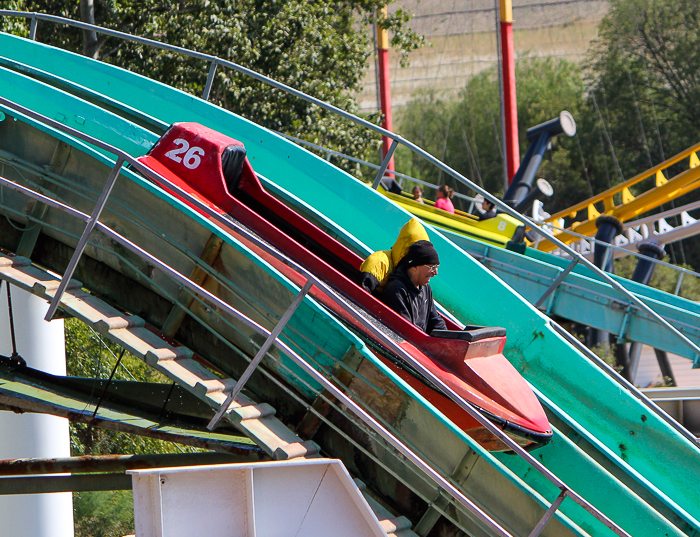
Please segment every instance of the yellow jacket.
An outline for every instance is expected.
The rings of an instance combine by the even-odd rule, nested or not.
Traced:
[[[383,289],[387,281],[388,276],[394,269],[406,254],[410,246],[415,242],[421,240],[429,240],[428,234],[422,224],[416,219],[410,219],[402,228],[396,241],[390,250],[377,251],[370,255],[363,263],[360,268],[363,277],[363,286],[369,291],[374,291],[364,283],[366,279],[367,274],[374,278],[378,283],[375,288],[380,291]]]

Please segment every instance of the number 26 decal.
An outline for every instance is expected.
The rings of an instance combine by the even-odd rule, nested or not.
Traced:
[[[165,153],[165,156],[178,163],[182,163],[187,169],[195,169],[201,164],[201,158],[205,153],[203,149],[199,147],[190,147],[188,142],[183,139],[179,138],[174,141],[174,143],[177,147]],[[180,156],[184,153],[184,157]]]

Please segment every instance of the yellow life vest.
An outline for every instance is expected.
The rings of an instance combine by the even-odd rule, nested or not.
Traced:
[[[370,255],[363,263],[359,271],[368,273],[375,277],[380,283],[376,289],[381,291],[384,287],[389,275],[407,253],[410,246],[417,241],[422,240],[429,240],[428,234],[422,224],[416,219],[411,219],[403,226],[395,243],[390,250],[377,251]]]

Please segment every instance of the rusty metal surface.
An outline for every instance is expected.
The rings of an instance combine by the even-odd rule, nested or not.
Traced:
[[[169,453],[152,455],[109,455],[56,458],[36,458],[0,460],[0,476],[34,475],[43,474],[68,473],[117,472],[125,472],[126,470],[137,469],[189,466],[243,462],[250,462],[250,458],[237,455],[221,453]]]
[[[0,362],[0,404],[7,410],[18,412],[38,412],[64,417],[74,422],[88,424],[98,427],[181,443],[187,445],[245,456],[249,461],[264,458],[263,452],[250,440],[223,430],[212,433],[206,430],[208,416],[197,419],[191,416],[165,412],[160,415],[150,412],[151,408],[143,403],[144,397],[134,397],[130,406],[126,398],[117,405],[107,397],[94,416],[95,406],[100,390],[82,392],[74,388],[84,382],[86,387],[89,379],[76,379],[54,376],[28,368],[16,368]],[[163,389],[163,385],[153,385],[156,390]],[[189,396],[183,395],[181,401],[189,400]],[[148,388],[148,383],[137,383]],[[118,383],[125,388],[124,383]]]
[[[246,456],[218,453],[193,453],[189,454],[125,455],[90,456],[49,459],[26,459],[0,460],[0,495],[29,494],[39,493],[131,490],[131,476],[124,474],[126,470],[137,469],[234,463],[256,460]],[[42,474],[70,473],[79,475],[43,475]]]
[[[0,479],[0,495],[30,494],[64,492],[112,491],[117,490],[131,490],[131,477],[125,474],[93,474],[95,475],[59,476],[37,476],[4,478]]]

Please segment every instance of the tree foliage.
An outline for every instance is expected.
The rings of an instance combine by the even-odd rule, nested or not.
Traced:
[[[439,99],[431,94],[421,95],[407,107],[400,119],[401,133],[468,178],[497,195],[502,195],[504,183],[497,72],[494,68],[482,72],[469,80],[456,99]],[[576,117],[583,107],[583,83],[578,66],[563,60],[527,58],[516,63],[516,78],[518,82],[519,137],[521,156],[527,149],[526,128],[557,117],[562,110],[569,110]],[[555,149],[543,163],[538,174],[552,183],[557,196],[551,206],[566,205],[571,198],[588,189],[583,171],[576,140],[561,139],[554,142]],[[406,165],[416,177],[436,184],[445,182],[468,194],[466,190],[428,164],[412,157],[408,162],[405,158],[400,160],[401,171]]]
[[[700,112],[700,49],[700,3],[684,0],[616,0],[611,3],[609,13],[600,25],[599,38],[590,51],[587,67],[590,117],[595,118],[602,135],[610,139],[605,144],[605,159],[597,157],[598,171],[609,171],[613,183],[627,179],[699,142],[696,127]],[[674,262],[685,261],[696,267],[700,265],[700,243],[695,238],[667,247]],[[681,205],[698,199],[699,193],[693,192],[674,203]],[[686,160],[670,169],[669,178],[687,168]],[[634,194],[652,186],[647,182],[632,190]]]
[[[577,121],[578,132],[575,138],[558,137],[537,174],[553,184],[555,196],[545,202],[545,210],[554,213],[622,182],[673,156],[699,141],[696,128],[700,107],[700,3],[687,0],[611,0],[609,12],[599,26],[599,36],[590,49],[585,63],[579,66],[562,60],[519,58],[516,64],[519,133],[521,158],[527,146],[526,129],[557,116],[561,110],[568,109]],[[438,99],[432,95],[421,95],[408,107],[400,122],[400,132],[463,174],[497,195],[503,193],[503,161],[499,120],[497,70],[491,69],[471,78],[456,99]],[[685,262],[694,267],[700,266],[700,240],[693,238],[666,247],[673,262]],[[412,174],[437,184],[445,181],[438,172],[409,158],[402,160]],[[671,178],[687,168],[687,159],[668,169],[667,178]],[[634,196],[654,186],[653,177],[631,189]],[[674,202],[678,206],[700,198],[700,193],[693,192]],[[670,203],[658,210],[671,209]]]
[[[405,58],[410,51],[422,45],[423,39],[406,26],[410,16],[401,9],[386,17],[379,11],[387,0],[362,0],[358,2],[343,0],[188,0],[175,3],[158,0],[79,0],[14,0],[27,10],[49,13],[100,25],[222,58],[264,75],[352,113],[359,112],[352,94],[358,91],[372,48],[372,25],[378,12],[377,24],[392,31],[392,44]],[[218,68],[209,100],[266,127],[356,156],[363,156],[379,144],[376,136],[311,104],[232,70]],[[209,66],[205,61],[89,33],[45,24],[39,28],[39,40],[110,62],[200,96],[206,83]],[[369,118],[379,123],[379,115]]]
[[[134,530],[133,496],[131,491],[100,491],[98,492],[88,492],[74,493],[75,537],[120,537],[133,534]]]
[[[100,337],[88,327],[74,319],[67,319],[65,324],[67,375],[86,378],[108,379],[114,370],[113,379],[118,380],[137,380],[143,382],[167,383],[168,379],[128,352],[123,352],[120,347]],[[133,532],[134,527],[132,495],[130,491],[74,492],[74,517],[77,537],[120,537]],[[178,446],[171,442],[93,427],[89,424],[71,423],[71,456],[195,452],[200,450],[187,446]],[[122,360],[117,368],[120,355]]]

